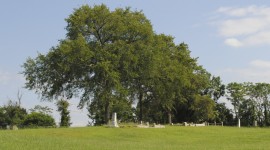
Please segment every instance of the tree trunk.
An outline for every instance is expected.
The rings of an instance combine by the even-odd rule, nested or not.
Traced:
[[[140,120],[138,121],[142,121],[143,113],[143,109],[142,111],[143,107],[142,101],[143,97],[143,93],[140,92],[139,95],[139,107],[140,111],[139,114],[140,112],[139,117]]]
[[[110,113],[109,106],[110,106],[108,101],[107,100],[105,107],[105,123],[108,124],[109,124],[110,117]]]
[[[267,108],[266,104],[264,104],[264,126],[268,126],[268,115]]]
[[[171,124],[172,124],[172,115],[170,111],[168,111],[168,123]]]

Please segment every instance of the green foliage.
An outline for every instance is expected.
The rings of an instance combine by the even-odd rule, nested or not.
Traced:
[[[253,126],[255,121],[261,126],[269,126],[270,124],[270,118],[269,114],[270,106],[269,101],[270,89],[270,85],[267,83],[251,83],[247,82],[249,83],[232,83],[228,84],[227,88],[228,92],[228,98],[232,103],[234,105],[235,113],[237,118],[241,118],[241,123],[246,126]]]
[[[5,105],[2,107],[0,107],[0,125],[2,126],[9,125],[14,126],[12,125],[17,125],[17,126],[21,125],[22,122],[27,114],[26,109],[23,108],[19,106],[16,102],[10,101],[9,101],[7,105]]]
[[[45,106],[37,105],[33,108],[30,109],[29,108],[30,112],[35,112],[47,114],[51,114],[53,109],[48,107],[49,106]]]
[[[55,100],[64,95],[67,99],[78,97],[80,98],[79,107],[88,106],[89,116],[97,124],[104,124],[109,122],[112,112],[115,111],[119,114],[119,118],[123,121],[138,120],[160,122],[165,122],[169,123],[182,121],[179,116],[184,115],[196,121],[201,120],[207,114],[201,113],[195,113],[199,110],[191,108],[197,103],[196,96],[202,94],[211,84],[210,74],[201,66],[197,64],[197,59],[190,56],[190,51],[187,44],[183,43],[176,45],[172,37],[162,34],[156,34],[153,30],[150,22],[141,11],[133,11],[129,8],[122,9],[118,8],[112,11],[106,5],[97,5],[93,7],[85,5],[77,9],[66,19],[67,23],[67,35],[66,39],[61,40],[57,46],[51,48],[47,54],[40,54],[35,58],[29,58],[23,65],[24,69],[23,73],[26,79],[26,87],[41,94],[42,98],[48,100]],[[215,99],[221,97],[223,92],[219,84],[220,78],[213,79],[211,93]],[[212,115],[209,106],[208,117]],[[132,107],[137,104],[135,111]],[[134,112],[137,116],[133,118]]]
[[[32,89],[41,94],[44,99],[56,99],[64,93],[69,98],[80,94],[80,101],[79,106],[82,107],[90,101],[90,97],[93,97],[96,103],[102,104],[100,109],[104,109],[103,122],[108,122],[111,111],[112,99],[124,96],[127,92],[123,85],[130,81],[122,78],[137,75],[133,72],[128,72],[135,67],[129,66],[132,64],[137,65],[138,59],[132,56],[151,40],[153,32],[152,27],[150,23],[141,12],[135,11],[128,9],[118,9],[111,11],[104,5],[92,7],[85,5],[74,11],[66,20],[68,24],[67,28],[67,39],[61,41],[57,47],[53,47],[47,55],[40,54],[36,59],[28,59],[24,66],[25,70],[23,73],[27,80],[26,87]]]
[[[246,92],[243,84],[234,82],[233,83],[229,83],[227,86],[227,95],[226,95],[228,100],[231,101],[232,104],[234,108],[234,112],[236,116],[236,118],[241,118],[241,114],[240,110],[243,103],[245,99]]]
[[[58,101],[57,104],[58,109],[56,110],[60,112],[61,119],[60,123],[60,127],[69,127],[71,124],[70,119],[70,115],[69,115],[70,113],[68,109],[69,105],[69,102],[66,100],[61,99],[61,100]]]
[[[3,127],[4,129],[5,125],[7,125],[5,113],[5,109],[1,107],[0,108],[0,127]]]
[[[47,114],[42,113],[38,112],[33,112],[29,114],[25,117],[25,118],[22,124],[24,126],[28,128],[29,127],[50,127],[55,126],[55,121],[53,117]]]
[[[218,122],[223,122],[224,125],[235,125],[234,122],[233,118],[233,114],[232,114],[231,110],[226,107],[225,103],[217,103],[215,107],[216,113],[217,113],[215,117],[215,121]]]
[[[210,81],[210,84],[208,88],[206,88],[206,91],[205,89],[204,94],[206,94],[210,95],[213,100],[217,103],[218,99],[223,96],[225,95],[225,85],[221,83],[223,82],[221,81],[220,77],[217,77],[213,76]]]
[[[201,122],[208,120],[214,119],[215,116],[214,111],[215,104],[213,100],[209,97],[207,96],[203,96],[197,95],[195,98],[194,104],[193,104],[192,108],[194,111],[194,116],[196,121]]]

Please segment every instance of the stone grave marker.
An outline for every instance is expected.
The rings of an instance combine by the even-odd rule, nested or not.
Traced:
[[[117,121],[117,113],[115,111],[112,115],[112,122],[111,127],[119,127]]]

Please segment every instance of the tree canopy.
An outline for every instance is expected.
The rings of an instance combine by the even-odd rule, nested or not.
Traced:
[[[75,98],[79,98],[78,106],[81,108],[85,106],[89,109],[89,117],[97,124],[101,124],[108,123],[111,113],[116,110],[119,114],[119,119],[123,121],[140,121],[165,122],[170,123],[184,121],[193,121],[198,122],[204,119],[208,120],[214,118],[215,103],[219,97],[224,94],[224,88],[219,77],[213,77],[201,66],[197,62],[197,58],[192,58],[187,44],[183,43],[179,44],[174,44],[174,38],[168,35],[155,33],[150,22],[145,16],[142,11],[134,11],[129,8],[118,8],[112,11],[106,5],[97,5],[93,7],[85,5],[77,9],[66,19],[67,25],[66,29],[67,31],[66,38],[61,40],[58,45],[51,48],[47,54],[40,54],[35,58],[28,58],[23,66],[24,70],[23,73],[26,79],[26,88],[33,90],[40,94],[44,100],[53,101],[63,97],[67,99]],[[200,106],[204,106],[208,109],[205,110]],[[211,97],[215,100],[211,102]]]

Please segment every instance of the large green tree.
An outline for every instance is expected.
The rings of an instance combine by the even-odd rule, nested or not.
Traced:
[[[96,113],[91,115],[103,115],[102,122],[106,123],[109,121],[113,100],[122,97],[127,97],[127,88],[131,88],[130,84],[136,76],[141,77],[135,71],[137,64],[140,63],[137,57],[144,48],[152,38],[153,31],[149,20],[139,11],[132,11],[128,8],[124,9],[116,9],[112,12],[104,5],[100,5],[92,7],[85,5],[77,9],[66,19],[67,23],[67,38],[61,41],[58,46],[51,48],[48,54],[40,54],[34,59],[29,58],[24,65],[24,74],[27,80],[26,87],[32,89],[41,94],[43,98],[51,100],[63,95],[69,98],[76,96],[80,96],[80,101],[79,106],[83,107],[87,103],[90,105],[96,103],[103,114]]]
[[[163,111],[162,114],[165,114],[164,118],[168,118],[166,122],[171,124],[174,119],[174,112],[177,112],[176,105],[184,101],[183,96],[184,88],[191,85],[191,76],[196,77],[194,76],[195,66],[197,67],[196,60],[190,57],[190,52],[187,45],[184,43],[178,44],[180,45],[175,45],[172,38],[164,35],[160,35],[159,44],[158,50],[159,50],[155,56],[154,82],[153,83],[153,99],[160,104],[159,108]]]
[[[202,94],[210,83],[210,74],[201,66],[197,62],[197,58],[192,58],[187,44],[183,43],[176,45],[172,37],[162,34],[156,34],[153,30],[150,22],[141,11],[133,11],[129,8],[122,9],[118,8],[112,11],[104,5],[97,5],[93,7],[85,5],[77,9],[66,19],[67,23],[67,35],[66,39],[61,40],[57,46],[51,48],[47,54],[40,54],[35,58],[30,58],[23,64],[24,69],[23,73],[26,78],[26,87],[41,94],[42,98],[48,100],[56,100],[60,97],[64,97],[68,99],[75,97],[80,97],[79,107],[81,108],[87,105],[89,116],[96,124],[104,124],[109,122],[110,118],[110,114],[114,111],[118,111],[119,118],[124,121],[132,120],[143,121],[163,122],[172,123],[174,120],[178,122],[185,118],[180,115],[185,115],[195,120],[206,114],[196,112],[202,110],[192,108],[200,101],[209,100]],[[137,109],[131,108],[136,105]]]

